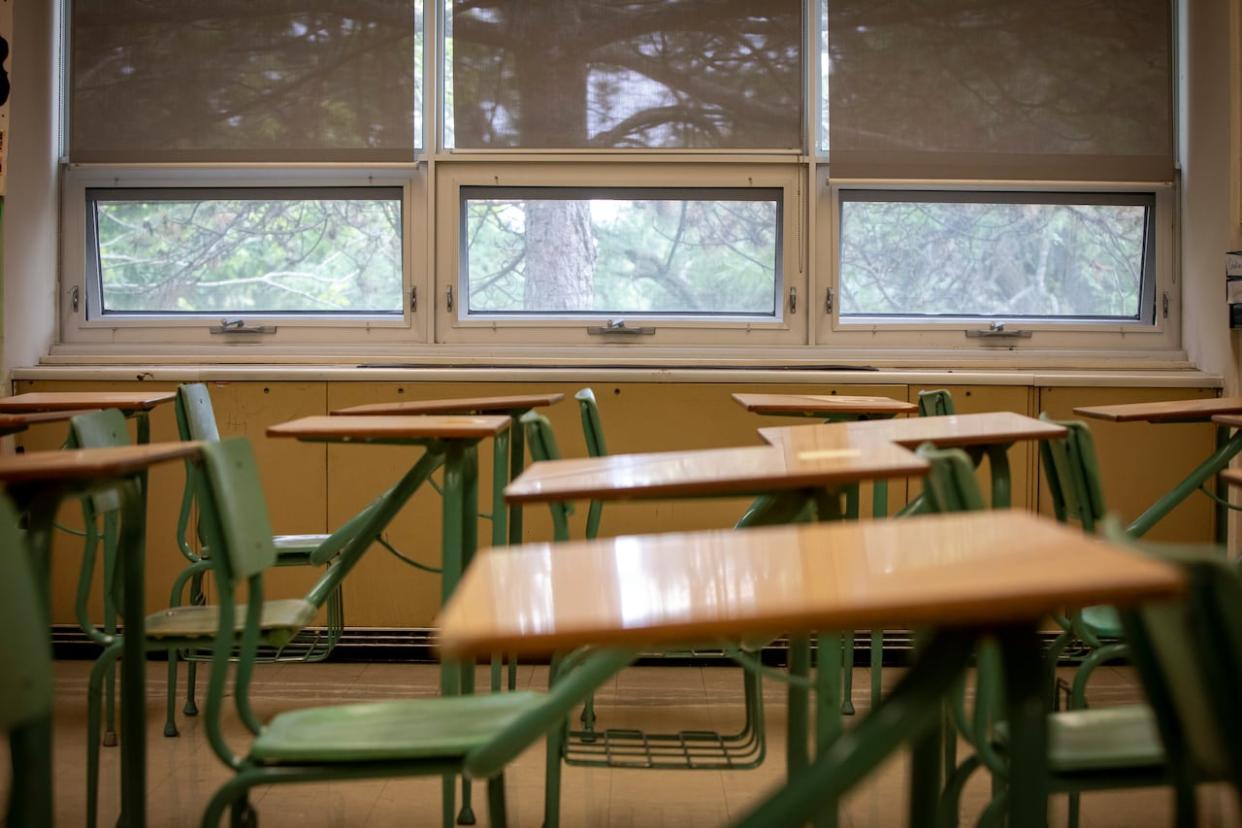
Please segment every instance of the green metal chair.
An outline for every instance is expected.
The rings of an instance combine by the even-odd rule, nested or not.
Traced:
[[[585,694],[580,720],[584,729],[567,731],[558,742],[563,760],[572,765],[648,768],[653,769],[720,768],[742,769],[755,767],[764,760],[766,745],[762,708],[761,678],[758,661],[740,648],[730,648],[727,653],[742,663],[745,720],[740,730],[729,735],[710,731],[683,731],[676,733],[650,733],[633,729],[596,731],[593,694]],[[561,459],[551,422],[541,414],[531,410],[520,418],[532,460],[536,462]],[[581,402],[588,450],[605,451],[593,395],[588,388],[575,396]],[[573,512],[572,503],[554,502],[549,504],[556,541],[569,540],[569,519]],[[588,513],[587,538],[592,540],[598,525],[592,526]],[[594,426],[586,424],[593,411]],[[553,772],[549,758],[549,779]]]
[[[75,617],[81,630],[96,644],[104,647],[117,634],[117,615],[113,592],[117,548],[119,542],[118,521],[121,504],[119,493],[113,488],[82,497],[84,550],[74,602]],[[69,438],[65,447],[93,448],[129,445],[126,417],[121,412],[113,410],[74,418],[70,422]],[[103,677],[105,696],[104,729],[101,742],[106,746],[114,746],[118,743],[115,727],[115,670],[110,666]],[[96,625],[90,617],[88,607],[100,545],[103,551],[102,573],[103,607],[102,627]]]
[[[1043,441],[1040,445],[1040,459],[1050,491],[1055,517],[1062,522],[1077,522],[1086,532],[1094,534],[1106,513],[1105,499],[1100,482],[1099,466],[1091,433],[1086,424],[1078,421],[1054,421],[1044,412],[1039,417],[1067,428],[1067,436],[1063,439]],[[1076,672],[1070,690],[1070,707],[1077,708],[1087,707],[1086,690],[1090,677],[1097,667],[1109,660],[1128,656],[1120,616],[1113,607],[1093,606],[1055,619],[1064,631],[1054,644],[1050,655],[1054,661],[1075,638],[1090,650]]]
[[[214,636],[214,658],[207,693],[204,722],[212,751],[237,774],[214,794],[205,810],[202,825],[217,826],[226,809],[231,811],[234,825],[254,825],[257,817],[246,796],[253,786],[356,779],[433,775],[445,776],[443,814],[448,825],[454,814],[454,774],[487,779],[491,825],[505,826],[504,766],[539,738],[561,727],[568,712],[596,686],[632,659],[630,653],[598,653],[575,670],[563,670],[547,694],[525,691],[318,707],[282,713],[263,726],[250,705],[249,690],[257,647],[266,633],[260,607],[265,573],[276,563],[276,552],[252,449],[244,437],[208,444],[203,450],[205,473],[196,476],[204,536],[215,553],[210,560],[219,598]],[[239,636],[241,643],[232,696],[240,720],[255,737],[246,752],[238,753],[226,741],[222,722],[229,663]],[[370,545],[370,536],[392,516],[385,507],[373,511],[341,554],[349,558]],[[235,594],[244,587],[248,603],[238,606]]]
[[[194,504],[194,496],[189,482],[190,470],[187,462],[187,480],[178,517],[177,544],[189,565],[175,580],[171,591],[170,606],[205,604],[202,582],[209,569],[209,549],[203,544],[195,551],[190,523]],[[262,661],[314,662],[326,659],[340,639],[344,628],[344,606],[343,591],[338,589],[329,596],[326,608],[326,626],[323,630],[304,631],[280,649],[260,652],[257,657]],[[182,440],[217,442],[220,438],[209,391],[205,383],[182,384],[177,392],[176,413],[179,435]],[[278,567],[314,566],[319,567],[330,564],[332,556],[324,544],[331,535],[323,534],[274,535]],[[211,659],[211,652],[188,651],[171,654],[169,661],[169,713],[164,735],[175,736],[176,732],[172,711],[175,706],[176,661],[187,661],[186,701],[183,711],[187,716],[196,715],[197,662]]]
[[[50,828],[53,821],[51,763],[52,677],[51,653],[47,634],[47,607],[40,605],[40,596],[46,598],[46,587],[36,582],[14,508],[7,498],[0,496],[0,629],[4,630],[2,658],[5,667],[0,672],[0,730],[7,734],[11,764],[9,791],[5,824],[11,828]]]
[[[590,457],[602,457],[608,454],[601,420],[593,389],[585,388],[578,391],[575,396],[579,406],[587,452]],[[586,538],[593,539],[597,536],[603,505],[602,501],[592,500],[589,505],[586,526]]]
[[[1171,786],[1175,789],[1175,824],[1188,828],[1197,824],[1195,784],[1208,781],[1225,781],[1242,791],[1242,721],[1235,706],[1242,688],[1242,582],[1235,567],[1221,561],[1218,549],[1205,547],[1143,546],[1135,549],[1177,564],[1187,573],[1189,589],[1183,600],[1146,605],[1122,612],[1122,621],[1149,704],[1049,713],[1049,791],[1069,794],[1069,827],[1079,825],[1079,794],[1094,790]],[[995,717],[1003,695],[996,651],[986,648],[979,656],[975,707],[969,720],[960,696],[954,709],[959,728],[979,751],[955,770],[942,799],[941,825],[956,826],[961,790],[975,767],[986,767],[1000,783],[979,824],[998,824],[1007,782],[1007,731]],[[1113,542],[1135,545],[1110,518],[1104,532]]]
[[[329,567],[305,599],[270,601],[264,607],[262,644],[271,651],[279,654],[340,587],[340,582],[357,557],[345,567],[339,569],[344,551],[360,518],[355,519],[330,536],[326,536],[310,557],[318,564]],[[176,660],[177,651],[208,647],[214,639],[216,608],[202,604],[171,607],[146,619],[146,645],[149,650],[169,653],[169,686],[166,709],[165,736],[175,736]],[[87,756],[87,825],[93,826],[97,817],[99,759],[102,695],[123,646],[123,636],[90,626],[84,628],[104,650],[91,669],[88,681]],[[123,414],[115,409],[75,416],[69,425],[76,444],[84,448],[100,448],[128,444],[128,432]],[[121,499],[115,489],[105,489],[87,499],[92,516],[103,518],[113,533]],[[84,592],[90,589],[95,563],[94,546],[87,547],[79,580],[79,606],[85,606]],[[105,571],[105,590],[113,590],[111,573]],[[192,465],[187,471],[190,486],[196,473]],[[200,569],[211,566],[209,557],[200,564]],[[361,514],[375,510],[374,505]],[[174,646],[180,640],[184,646]]]
[[[1161,710],[1154,700],[1182,675],[1195,672],[1195,665],[1186,660],[1190,639],[1181,638],[1176,644],[1167,643],[1164,659],[1174,659],[1164,673],[1146,672],[1143,685],[1153,699],[1153,707],[1142,705],[1094,710],[1075,710],[1048,714],[1050,791],[1069,793],[1069,822],[1072,827],[1078,824],[1079,808],[1078,794],[1084,791],[1174,784],[1178,791],[1179,824],[1193,825],[1193,783],[1177,775],[1183,771],[1185,751],[1178,735],[1187,720],[1183,711]],[[958,766],[955,757],[955,738],[946,739],[946,766],[951,772],[943,794],[940,825],[957,826],[961,795],[970,776],[982,766],[992,773],[994,794],[979,823],[992,826],[1000,823],[1008,780],[1007,729],[997,716],[1003,708],[999,652],[989,645],[979,652],[973,712],[967,716],[964,680],[949,705],[954,724],[976,751]],[[970,511],[985,508],[969,456],[959,450],[938,450],[926,444],[916,452],[931,464],[926,486],[929,509],[936,512]],[[1216,752],[1209,744],[1200,755],[1212,761],[1200,762],[1197,778],[1222,778]],[[1200,722],[1208,713],[1200,702],[1196,712],[1186,711]],[[1160,610],[1145,607],[1139,615],[1147,616]],[[1187,808],[1192,816],[1189,822],[1181,821]]]
[[[953,399],[950,391],[943,389],[920,391],[918,395],[919,417],[933,416],[950,416],[956,413]]]

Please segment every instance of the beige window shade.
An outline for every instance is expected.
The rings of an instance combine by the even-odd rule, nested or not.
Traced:
[[[69,152],[74,162],[245,161],[412,161],[415,149],[415,65],[416,5],[414,0],[317,0],[311,3],[265,0],[72,0],[69,95]]]
[[[1172,14],[1169,0],[830,0],[828,7],[829,150],[832,175],[842,178],[983,178],[1073,180],[1167,180],[1173,175]]]
[[[797,148],[802,146],[802,2],[794,0],[453,0],[450,27],[452,100],[447,113],[446,142],[459,148]]]

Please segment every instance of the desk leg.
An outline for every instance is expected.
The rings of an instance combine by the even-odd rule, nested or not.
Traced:
[[[764,828],[799,825],[815,817],[826,803],[838,800],[914,734],[921,734],[939,720],[944,696],[967,667],[977,634],[969,629],[938,632],[920,652],[914,664],[891,694],[855,727],[843,733],[808,767],[790,778],[788,784],[742,818],[739,828]],[[934,815],[937,803],[933,801],[912,804],[912,810],[926,808]]]
[[[52,718],[50,714],[45,717],[13,730],[9,735],[11,753],[15,757],[23,754],[27,760],[13,767],[8,817],[8,825],[52,826],[53,822],[53,737]],[[45,616],[45,627],[50,628],[51,609],[50,574],[50,553],[55,515],[61,499],[59,493],[36,495],[28,505],[29,523],[27,534],[27,545]]]
[[[883,630],[872,630],[870,641],[870,701],[872,710],[878,705],[882,691],[883,643]],[[878,480],[873,483],[873,505],[872,514],[875,519],[886,519],[888,514],[888,480]]]
[[[842,721],[838,712],[841,708],[842,676],[837,664],[841,647],[841,634],[819,634],[817,648],[818,656],[816,668],[816,755],[820,756],[826,753],[842,732]],[[839,820],[839,802],[835,798],[825,801],[815,819],[815,828],[836,828]],[[845,635],[853,636],[852,631],[846,631]]]
[[[122,488],[121,530],[119,547],[122,591],[122,610],[124,621],[121,700],[122,704],[121,742],[122,758],[122,815],[120,824],[133,828],[145,826],[145,770],[146,750],[144,613],[145,593],[144,577],[145,539],[145,489],[138,490],[139,482],[126,482]]]
[[[478,469],[477,444],[471,444],[464,452],[463,476],[462,541],[462,572],[470,565],[477,548],[478,524]],[[475,825],[476,819],[472,806],[472,781],[463,774],[462,779],[462,807],[457,817],[457,825]],[[464,695],[473,694],[475,681],[475,659],[471,658],[460,665],[460,693]]]
[[[1127,533],[1133,537],[1141,537],[1205,482],[1223,470],[1242,449],[1242,428],[1233,433],[1213,454],[1197,467],[1171,491],[1162,497],[1134,521],[1127,529]]]
[[[1228,486],[1217,473],[1215,479],[1215,493],[1218,499],[1214,506],[1215,528],[1215,542],[1219,545],[1226,544],[1228,536],[1229,509],[1222,504],[1229,503],[1229,495]],[[1229,442],[1229,428],[1222,426],[1217,426],[1215,430],[1215,437],[1216,451],[1220,452]]]
[[[986,453],[989,460],[992,492],[991,504],[993,509],[999,509],[1010,508],[1012,501],[1010,467],[1008,452],[1011,444],[987,446]]]
[[[1044,828],[1047,823],[1047,802],[1048,790],[1046,702],[1050,695],[1046,686],[1049,676],[1042,666],[1042,652],[1035,626],[1022,626],[1001,630],[997,636],[1001,651],[1005,680],[1008,720],[1010,727],[1010,757],[1008,803],[1010,828]]]
[[[508,540],[507,517],[504,500],[504,490],[508,482],[509,440],[511,433],[507,430],[497,435],[493,441],[492,484],[491,501],[492,531],[491,544],[495,547],[505,546]],[[491,691],[496,692],[501,689],[501,682],[503,659],[498,653],[491,658]]]
[[[787,774],[791,780],[808,765],[809,758],[808,744],[810,695],[805,681],[809,675],[810,659],[810,640],[808,635],[795,635],[789,639],[789,672],[792,679],[787,691],[788,701]],[[821,669],[823,664],[821,652]]]
[[[515,418],[511,427],[510,450],[510,480],[516,480],[524,468],[525,444],[523,427]],[[510,545],[521,545],[523,536],[522,509],[521,504],[512,504],[509,508],[509,519],[508,536]]]
[[[449,443],[445,452],[442,506],[442,556],[441,605],[445,605],[455,589],[463,568],[463,537],[465,502],[466,463],[465,450],[461,443]],[[456,815],[455,800],[456,775],[447,773],[442,780],[442,823],[445,828],[452,826]],[[461,666],[441,659],[441,696],[457,695],[460,690]]]

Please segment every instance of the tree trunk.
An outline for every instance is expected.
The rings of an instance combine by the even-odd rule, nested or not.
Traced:
[[[530,200],[526,204],[524,308],[533,311],[587,311],[593,309],[593,282],[596,252],[592,231],[589,202],[583,201]]]
[[[587,131],[587,61],[577,45],[581,40],[583,0],[524,0],[508,4],[514,43],[522,45],[515,48],[520,99],[519,120],[523,147],[548,148],[584,145]],[[593,287],[596,253],[588,201],[557,201],[537,199],[526,202],[524,309],[531,311],[584,311],[593,309]]]

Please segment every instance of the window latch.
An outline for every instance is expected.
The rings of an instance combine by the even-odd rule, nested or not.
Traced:
[[[454,307],[454,293],[451,285],[446,288],[446,307],[447,311],[452,312]]]
[[[264,325],[258,326],[248,326],[243,319],[226,319],[220,319],[220,324],[209,329],[211,334],[272,334],[276,332],[277,327]]]
[[[993,321],[987,330],[974,329],[965,331],[966,338],[1001,339],[1031,338],[1032,332],[1028,330],[1007,330],[1005,323],[1000,321]]]
[[[73,286],[70,291],[70,301],[72,310],[75,314],[79,311],[80,303],[80,288],[77,286]]]
[[[410,292],[409,310],[416,313],[418,300],[417,297],[417,287],[411,287]]]
[[[834,306],[834,293],[833,288],[829,287],[826,290],[824,310],[826,314],[831,314]]]
[[[628,327],[624,320],[608,320],[604,326],[588,327],[587,334],[594,336],[611,336],[618,335],[627,336],[654,335],[657,330],[653,327]]]
[[[797,291],[796,287],[789,287],[788,305],[790,314],[793,315],[797,313],[798,299]]]

